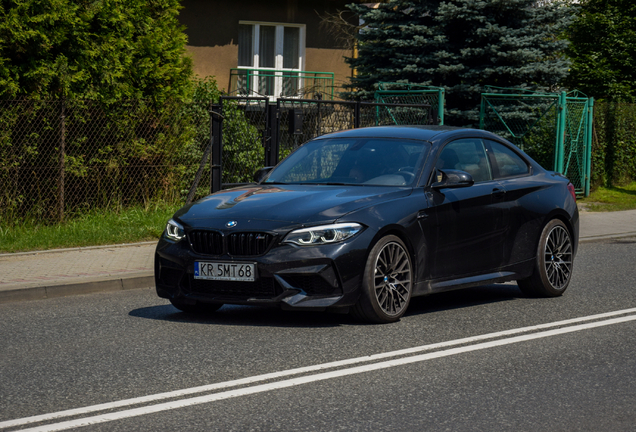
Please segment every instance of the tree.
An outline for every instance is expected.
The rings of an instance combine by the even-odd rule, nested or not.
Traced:
[[[177,19],[179,7],[179,0],[103,0],[98,2],[89,0],[0,0],[0,97],[9,98],[24,97],[45,99],[66,97],[93,99],[108,102],[130,98],[147,98],[160,102],[172,97],[181,97],[189,90],[192,73],[191,60],[185,56],[186,37]]]
[[[580,15],[568,31],[568,37],[571,42],[568,53],[572,59],[571,73],[567,81],[569,85],[578,89],[593,97],[617,101],[636,102],[636,4],[631,0],[587,0],[582,3]]]
[[[398,82],[445,87],[447,100],[447,123],[458,125],[475,125],[478,120],[480,94],[485,86],[550,88],[559,85],[567,74],[569,63],[561,54],[568,42],[558,37],[573,18],[573,9],[559,0],[540,4],[537,0],[391,0],[372,10],[363,5],[349,5],[350,9],[359,14],[367,26],[359,34],[359,56],[347,60],[358,72],[349,87],[349,98],[370,99],[379,81]]]

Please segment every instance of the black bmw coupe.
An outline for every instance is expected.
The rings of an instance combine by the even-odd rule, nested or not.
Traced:
[[[348,311],[363,321],[383,323],[397,321],[404,314],[412,297],[495,282],[516,281],[522,292],[531,296],[561,296],[570,282],[578,241],[579,221],[574,186],[560,174],[545,170],[518,148],[497,135],[481,130],[444,127],[393,126],[356,129],[325,135],[305,143],[275,167],[258,171],[255,184],[217,192],[179,210],[169,222],[156,250],[155,273],[157,293],[184,312],[214,311],[224,304],[275,305],[289,309]]]

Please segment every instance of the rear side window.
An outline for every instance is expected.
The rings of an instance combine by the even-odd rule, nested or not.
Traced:
[[[519,176],[528,174],[530,170],[528,165],[516,152],[504,145],[493,141],[488,141],[497,169],[498,173],[497,178],[503,178]]]
[[[460,139],[450,143],[445,146],[440,155],[436,164],[436,168],[441,170],[448,169],[467,171],[473,178],[475,182],[487,181],[492,179],[491,171],[483,144],[480,139]]]

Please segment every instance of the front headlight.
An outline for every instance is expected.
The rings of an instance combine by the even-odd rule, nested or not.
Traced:
[[[167,223],[165,233],[166,237],[174,241],[179,241],[185,237],[185,232],[183,226],[177,222],[171,219]]]
[[[285,243],[292,243],[301,246],[308,246],[329,244],[343,241],[352,237],[362,230],[363,226],[357,223],[341,223],[305,228],[293,231],[286,236],[284,240]]]

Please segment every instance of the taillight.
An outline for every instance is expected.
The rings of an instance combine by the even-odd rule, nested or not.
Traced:
[[[576,194],[575,189],[572,183],[568,183],[567,187],[569,191],[574,199],[575,201],[576,199]]]

